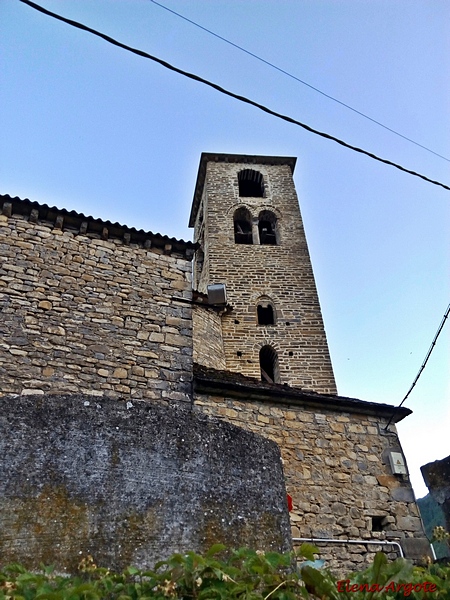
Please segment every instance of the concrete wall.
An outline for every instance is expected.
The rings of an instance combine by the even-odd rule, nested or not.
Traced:
[[[382,435],[379,431],[386,425],[386,419],[352,412],[314,409],[292,403],[245,400],[230,396],[196,393],[195,406],[204,413],[215,416],[271,439],[279,445],[284,464],[287,491],[293,497],[293,510],[290,514],[293,537],[305,537],[379,540],[424,537],[421,523],[412,488],[407,477],[393,475],[389,465],[388,452],[401,450],[396,434]],[[353,569],[370,562],[376,550],[382,550],[381,546],[350,545],[346,546],[321,545],[321,555],[330,567],[341,569]],[[381,520],[382,532],[374,531],[373,518]],[[391,558],[399,555],[391,548]]]
[[[192,319],[190,303],[179,303],[174,297],[191,299],[191,263],[182,253],[154,247],[149,249],[125,239],[100,239],[98,234],[80,233],[80,227],[64,229],[56,226],[57,217],[48,218],[15,213],[9,209],[0,219],[0,393],[80,393],[146,399],[167,398],[189,401],[192,375]],[[18,202],[13,206],[20,210],[27,204]]]
[[[91,554],[98,565],[120,569],[130,564],[146,568],[175,552],[207,550],[213,543],[221,542],[230,547],[250,546],[255,548],[285,551],[290,549],[289,521],[282,466],[278,448],[273,442],[224,422],[169,404],[165,407],[78,395],[66,396],[41,396],[0,397],[0,556],[3,564],[18,561],[36,570],[41,562],[74,572],[82,555]]]

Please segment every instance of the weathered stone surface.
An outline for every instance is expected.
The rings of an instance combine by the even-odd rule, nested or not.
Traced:
[[[128,377],[128,373],[127,369],[118,367],[120,368],[116,368],[113,373],[113,377],[122,379],[126,379]]]
[[[418,532],[422,531],[422,525],[419,517],[413,516],[399,516],[397,519],[398,527],[402,530],[407,531]]]
[[[278,448],[273,442],[224,422],[178,407],[128,403],[89,396],[54,396],[0,397],[0,553],[3,562],[19,562],[37,570],[41,562],[74,571],[81,554],[91,553],[99,565],[120,569],[130,564],[146,568],[173,552],[204,551],[218,541],[230,547],[251,546],[255,548],[283,551],[290,549],[290,530],[282,467]]]
[[[421,467],[423,477],[432,497],[442,508],[446,522],[447,530],[450,530],[450,455],[444,459],[429,463]]]
[[[26,216],[6,211],[0,231],[0,305],[2,320],[2,343],[0,347],[0,393],[21,393],[24,389],[105,394],[111,397],[128,396],[138,400],[148,397],[148,388],[152,386],[153,397],[163,397],[163,391],[152,385],[154,379],[165,380],[167,394],[179,394],[190,402],[192,371],[192,310],[190,304],[177,302],[174,298],[178,296],[188,300],[191,296],[191,261],[174,254],[166,255],[156,248],[149,250],[118,239],[102,240],[54,227],[52,223],[27,220]],[[162,377],[162,369],[171,371],[173,378]],[[57,227],[65,227],[66,221],[59,220]],[[152,374],[151,378],[145,376],[145,369]],[[74,381],[73,370],[79,373]],[[166,339],[168,346],[161,345]]]
[[[400,485],[399,480],[393,475],[378,475],[377,478],[379,484],[390,489],[396,488]]]
[[[202,353],[202,327],[198,328],[200,339],[196,347],[196,360],[207,366],[219,368],[218,361],[225,361],[227,370],[260,378],[259,352],[262,346],[270,344],[278,354],[279,378],[282,383],[326,393],[337,393],[321,313],[292,173],[293,167],[292,159],[262,160],[240,161],[235,157],[207,157],[203,154],[190,225],[195,227],[194,240],[200,244],[194,262],[194,288],[205,294],[209,283],[226,283],[228,302],[234,309],[223,313],[221,320],[222,335],[216,340],[217,355]],[[263,197],[243,197],[239,195],[238,173],[249,168],[259,172],[264,182]],[[248,210],[253,220],[253,244],[235,244],[233,214],[239,207]],[[259,244],[258,217],[263,211],[271,211],[276,217],[276,245]],[[276,325],[258,326],[257,305],[262,297],[274,306]],[[196,306],[196,313],[208,310]],[[210,315],[204,314],[202,318],[211,320]],[[198,314],[195,318],[200,322],[202,315]]]
[[[38,303],[38,307],[45,310],[50,310],[52,307],[52,303],[48,301],[43,300]]]
[[[226,366],[224,353],[222,331],[221,317],[217,312],[197,305],[193,309],[193,329],[195,332],[193,339],[193,350],[194,362],[212,367],[221,370],[225,370]]]
[[[405,538],[401,540],[401,545],[406,556],[407,556],[411,559],[420,561],[424,562],[428,559],[434,559],[428,540],[425,538]]]
[[[274,440],[279,444],[284,465],[287,490],[293,500],[293,510],[290,514],[297,537],[311,537],[367,539],[421,538],[423,533],[409,480],[392,476],[389,465],[382,457],[390,451],[400,451],[399,443],[394,436],[380,436],[377,422],[382,429],[385,425],[377,417],[328,411],[320,414],[320,419],[307,417],[318,417],[311,408],[267,401],[251,402],[232,396],[218,396],[196,393],[195,404],[198,410],[218,417]],[[356,554],[354,546],[339,546],[339,553],[334,545],[329,545],[321,557],[328,556],[326,565],[339,570],[352,570],[364,561],[369,563],[374,555],[363,545]],[[364,476],[360,474],[360,464],[367,457],[366,446],[378,460],[365,462]],[[317,439],[329,441],[325,454],[318,454]],[[344,431],[336,439],[334,426],[337,422],[344,426]],[[379,517],[382,531],[373,531],[373,517]],[[387,550],[395,558],[396,549],[389,546]]]
[[[392,488],[391,492],[392,498],[398,501],[411,503],[415,503],[415,498],[412,489],[407,489],[400,487]]]

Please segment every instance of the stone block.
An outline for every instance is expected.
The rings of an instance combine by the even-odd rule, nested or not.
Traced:
[[[16,348],[9,348],[9,352],[13,355],[16,356],[20,356],[24,357],[28,355],[28,351],[27,350],[23,350]]]
[[[415,502],[414,494],[412,489],[404,487],[396,487],[391,490],[391,495],[393,499],[402,502],[411,503]]]
[[[377,479],[380,485],[384,487],[391,489],[399,487],[400,483],[398,479],[395,477],[391,475],[377,475]]]
[[[117,378],[124,379],[128,377],[128,370],[124,368],[120,367],[119,367],[115,369],[112,376],[115,378]]]
[[[402,538],[400,542],[406,558],[412,560],[416,560],[423,561],[428,558],[429,559],[434,560],[434,559],[430,545],[426,538]]]
[[[132,374],[141,377],[143,377],[145,373],[145,369],[143,367],[135,365],[131,369]]]
[[[398,516],[397,519],[397,525],[399,529],[404,531],[411,532],[418,532],[422,531],[422,527],[420,519],[418,517],[410,516]]]
[[[338,502],[336,502],[331,505],[331,510],[333,514],[340,516],[346,515],[348,510],[344,503]]]
[[[44,310],[48,310],[52,309],[52,303],[48,301],[41,301],[38,303],[38,307]]]

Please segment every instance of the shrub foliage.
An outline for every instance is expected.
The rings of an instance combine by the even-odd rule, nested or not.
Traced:
[[[81,560],[78,575],[70,577],[56,574],[52,567],[42,567],[41,572],[34,573],[17,564],[8,565],[0,571],[0,600],[178,600],[294,600],[298,599],[325,600],[396,600],[400,598],[450,600],[450,567],[435,565],[415,567],[408,561],[401,559],[389,563],[383,553],[377,554],[372,565],[366,570],[338,579],[328,571],[314,568],[314,558],[317,548],[305,543],[295,555],[242,549],[225,553],[225,546],[215,545],[203,556],[195,553],[175,554],[168,559],[157,563],[152,570],[140,570],[130,566],[121,573],[114,573],[105,568],[98,567],[90,555]]]

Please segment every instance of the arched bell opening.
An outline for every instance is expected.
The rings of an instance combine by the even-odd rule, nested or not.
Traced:
[[[250,211],[244,207],[239,207],[235,212],[233,217],[234,225],[234,236],[236,244],[253,244],[252,223]]]
[[[258,221],[258,226],[260,242],[261,245],[277,245],[278,242],[277,237],[277,220],[276,216],[272,211],[265,210],[260,213]]]

